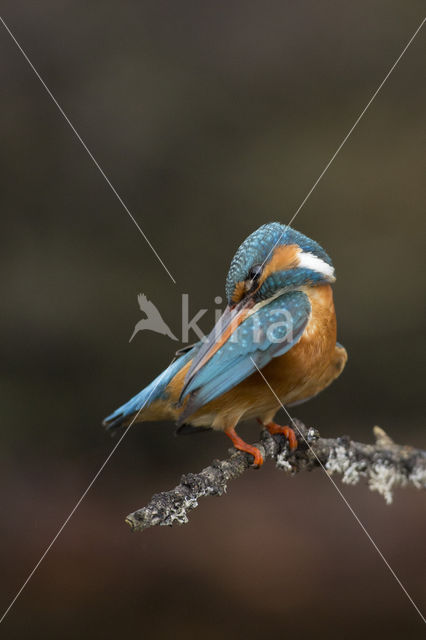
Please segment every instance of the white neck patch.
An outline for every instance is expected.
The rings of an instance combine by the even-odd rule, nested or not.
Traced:
[[[322,275],[329,280],[333,282],[335,279],[334,272],[334,268],[327,263],[323,260],[312,253],[308,252],[301,251],[298,255],[299,263],[298,267],[306,268],[314,271]]]

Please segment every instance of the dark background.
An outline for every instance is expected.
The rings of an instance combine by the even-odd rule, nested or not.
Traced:
[[[221,294],[229,261],[240,242],[259,225],[273,220],[288,221],[422,19],[422,2],[189,2],[56,2],[4,2],[2,15],[177,280],[174,286],[108,187],[5,30],[0,28],[2,230],[1,235],[2,326],[1,383],[1,609],[4,610],[115,443],[100,427],[101,418],[153,379],[167,364],[178,343],[147,331],[128,342],[139,313],[136,296],[141,290],[154,301],[173,330],[180,335],[180,294],[188,291],[192,313],[208,306],[204,329],[213,323],[214,297]],[[186,527],[131,534],[123,517],[148,501],[153,492],[173,487],[184,472],[196,471],[227,451],[230,442],[220,434],[175,439],[173,424],[145,424],[132,429],[0,628],[6,638],[242,637],[289,636],[328,638],[418,638],[422,631],[420,618],[322,471],[290,479],[269,465],[234,482],[224,498],[204,500]],[[423,82],[426,34],[421,32],[297,218],[294,227],[321,242],[334,259],[338,277],[335,290],[340,339],[350,354],[343,376],[327,392],[292,412],[328,436],[346,433],[368,442],[377,423],[398,441],[426,448],[421,411],[424,378],[422,322],[424,205],[421,162],[426,95]],[[426,604],[424,541],[426,532],[424,496],[412,489],[399,490],[391,507],[364,486],[343,486],[344,493],[419,607]],[[254,423],[239,430],[251,442],[258,436]]]

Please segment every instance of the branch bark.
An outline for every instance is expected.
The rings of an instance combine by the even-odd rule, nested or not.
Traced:
[[[274,460],[277,467],[292,475],[301,471],[309,471],[322,466],[330,475],[334,473],[340,474],[342,482],[349,484],[357,484],[362,477],[367,481],[369,488],[380,493],[389,505],[392,501],[394,487],[411,485],[420,489],[426,489],[426,451],[418,450],[412,447],[397,445],[380,427],[374,427],[375,444],[364,444],[353,441],[347,436],[335,438],[321,438],[317,430],[306,426],[298,420],[293,420],[299,442],[296,452],[290,453],[286,440],[280,435],[271,436],[266,430],[262,431],[261,441],[256,444],[265,459],[270,458]],[[148,505],[128,515],[126,521],[134,531],[141,531],[154,526],[170,526],[176,523],[185,525],[188,521],[188,512],[198,507],[198,500],[205,496],[221,496],[226,492],[229,481],[237,478],[250,468],[252,457],[248,454],[234,450],[226,460],[214,460],[211,465],[196,474],[190,473],[182,476],[180,483],[174,489],[154,495]]]

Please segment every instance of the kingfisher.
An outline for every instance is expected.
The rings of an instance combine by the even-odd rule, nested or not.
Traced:
[[[244,240],[231,261],[225,284],[227,307],[209,335],[195,344],[181,349],[168,367],[144,389],[106,418],[103,424],[110,429],[139,422],[169,420],[177,421],[178,433],[209,429],[222,431],[230,438],[235,448],[253,455],[253,466],[261,467],[263,458],[258,448],[245,442],[235,431],[239,422],[255,418],[272,434],[282,434],[287,438],[290,450],[296,450],[298,443],[294,430],[288,425],[280,426],[273,420],[281,406],[290,407],[313,398],[339,376],[347,362],[347,351],[336,340],[336,318],[331,285],[336,281],[332,260],[318,243],[287,225],[273,222],[262,226]]]

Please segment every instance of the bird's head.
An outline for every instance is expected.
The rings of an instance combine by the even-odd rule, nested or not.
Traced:
[[[288,226],[277,222],[273,222],[262,226],[245,239],[238,249],[231,262],[226,281],[226,295],[228,304],[221,318],[194,360],[187,376],[187,384],[230,337],[237,327],[260,308],[286,292],[298,289],[332,283],[335,281],[334,270],[331,259],[319,244]]]
[[[226,281],[226,294],[229,307],[252,307],[291,290],[335,282],[334,269],[330,258],[320,245],[306,236],[285,225],[275,222],[262,226],[250,235],[240,246],[232,260]]]

